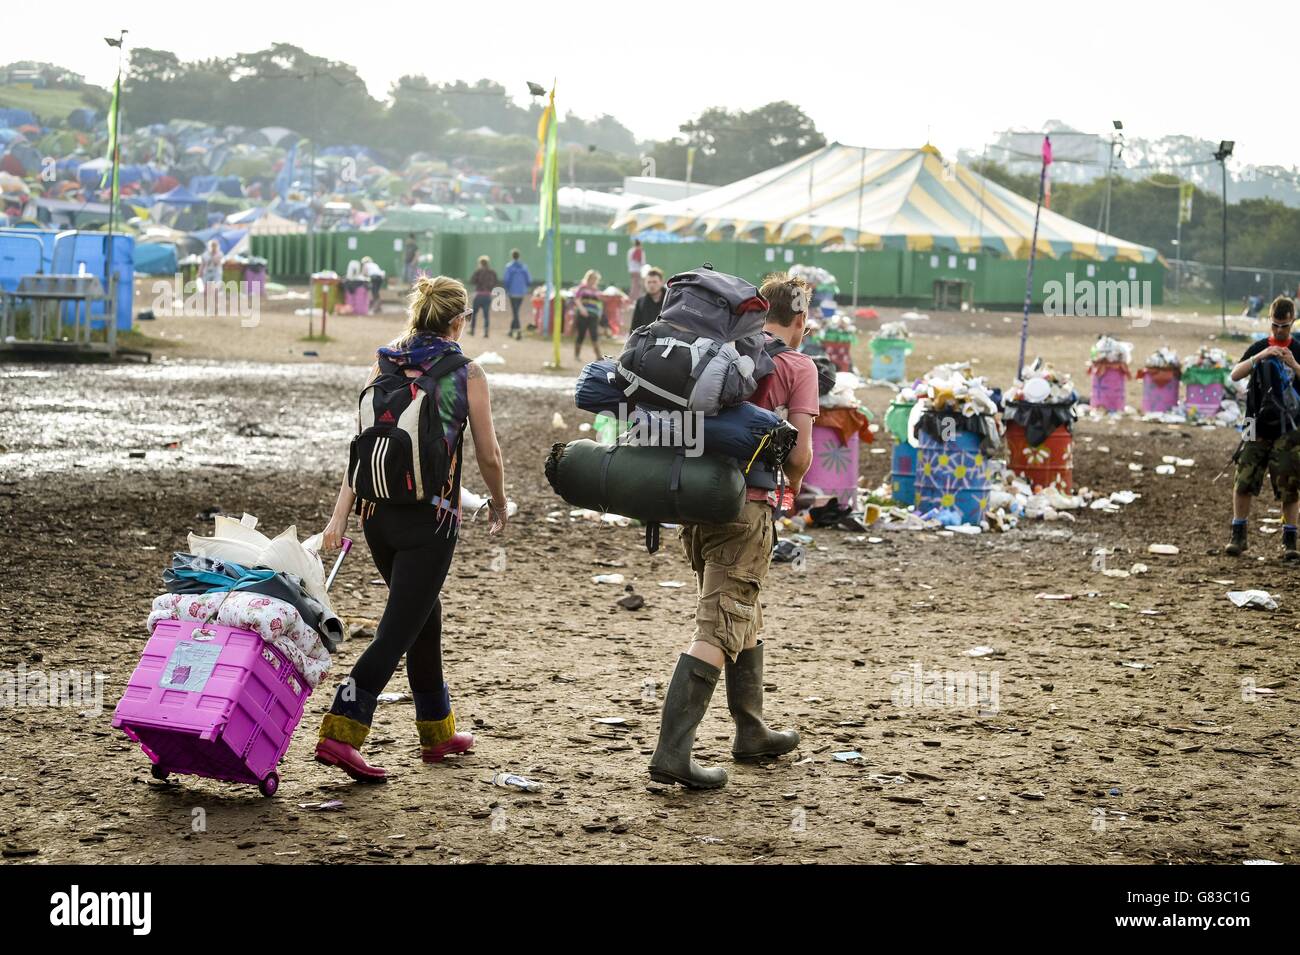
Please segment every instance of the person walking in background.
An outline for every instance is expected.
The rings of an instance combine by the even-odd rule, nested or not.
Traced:
[[[497,274],[491,267],[488,256],[479,256],[478,267],[471,277],[471,283],[474,293],[472,312],[469,325],[469,335],[473,336],[479,311],[483,311],[484,331],[484,338],[489,337],[489,323],[494,291],[501,284]]]
[[[419,250],[417,236],[413,231],[408,236],[404,243],[403,249],[404,261],[404,281],[409,286],[414,286],[419,276],[418,271]]]
[[[511,253],[511,260],[504,269],[503,284],[510,301],[512,312],[512,321],[509,334],[518,340],[523,339],[520,321],[520,309],[532,283],[532,279],[526,264],[521,261],[519,249],[513,249]]]
[[[358,782],[387,782],[385,769],[366,763],[359,751],[370,730],[379,697],[404,656],[415,709],[415,724],[424,763],[435,763],[473,747],[474,736],[458,731],[443,670],[440,592],[450,569],[461,522],[460,500],[463,438],[468,424],[479,471],[489,491],[489,534],[499,533],[508,521],[503,459],[494,428],[487,380],[480,367],[463,355],[458,342],[470,311],[466,288],[455,279],[420,277],[410,297],[407,326],[401,337],[379,350],[360,403],[359,432],[371,431],[386,418],[375,413],[376,405],[418,390],[429,399],[421,406],[412,401],[399,416],[397,427],[409,432],[420,422],[406,419],[411,408],[428,415],[434,440],[415,454],[410,441],[379,438],[380,457],[360,453],[345,475],[322,542],[327,550],[339,547],[354,508],[361,518],[364,537],[390,593],[373,639],[357,659],[322,722],[315,757],[321,763],[340,768]],[[416,475],[403,498],[400,474],[410,475]]]
[[[1239,556],[1248,549],[1248,521],[1254,498],[1260,495],[1266,471],[1276,498],[1281,501],[1284,522],[1282,538],[1285,560],[1300,560],[1297,544],[1297,520],[1300,516],[1300,343],[1292,335],[1296,305],[1290,298],[1278,297],[1270,306],[1270,336],[1250,345],[1229,375],[1235,382],[1248,377],[1246,411],[1241,442],[1233,458],[1236,464],[1231,539],[1224,551],[1230,556]]]
[[[199,263],[204,292],[205,310],[210,313],[215,311],[216,293],[223,280],[223,257],[216,239],[209,241],[204,253],[201,257]]]
[[[636,239],[629,251],[627,257],[627,264],[629,275],[629,297],[636,301],[642,294],[642,273],[645,263],[645,253],[640,240]]]
[[[601,276],[596,270],[587,270],[581,284],[574,290],[573,298],[575,333],[575,360],[580,360],[582,344],[585,336],[589,335],[596,361],[601,358],[598,342],[599,327],[603,316],[603,301],[600,296],[599,287]]]
[[[646,270],[645,277],[645,294],[636,300],[634,308],[630,332],[656,321],[659,317],[664,297],[664,276],[660,269],[653,267]]]
[[[370,309],[372,315],[380,312],[380,294],[386,278],[386,273],[368,256],[364,256],[361,261],[363,276],[370,281]]]

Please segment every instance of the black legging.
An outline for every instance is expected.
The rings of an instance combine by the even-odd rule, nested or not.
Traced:
[[[473,313],[470,319],[469,332],[470,336],[474,335],[479,310],[483,312],[484,332],[484,337],[488,337],[489,331],[490,316],[493,299],[492,294],[488,293],[476,293],[473,300]]]
[[[351,674],[357,686],[375,695],[382,692],[405,654],[408,680],[413,693],[441,693],[444,682],[442,666],[440,593],[452,560],[457,538],[449,532],[449,517],[431,504],[401,505],[379,504],[363,523],[364,535],[378,569],[389,587],[389,597],[372,642],[354,664]],[[437,526],[440,512],[443,525]]]
[[[520,309],[523,302],[523,296],[511,296],[510,299],[512,311],[512,321],[510,329],[512,333],[521,330],[520,317]]]

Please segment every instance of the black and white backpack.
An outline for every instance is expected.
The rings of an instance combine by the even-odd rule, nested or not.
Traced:
[[[427,503],[439,494],[449,478],[455,449],[447,447],[438,399],[438,380],[469,363],[470,359],[459,351],[444,355],[423,376],[408,379],[399,365],[384,357],[379,358],[380,375],[362,390],[359,400],[358,432],[351,442],[347,483],[359,499],[374,502]]]

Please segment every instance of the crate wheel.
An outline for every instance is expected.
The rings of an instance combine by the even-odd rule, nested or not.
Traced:
[[[158,764],[153,764],[151,767],[151,775],[158,780],[166,780],[170,775],[170,771]]]
[[[267,797],[273,796],[279,788],[279,775],[275,772],[270,772],[259,784],[259,789],[262,794]]]

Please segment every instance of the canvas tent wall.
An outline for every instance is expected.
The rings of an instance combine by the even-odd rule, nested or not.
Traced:
[[[773,243],[919,252],[985,253],[1011,259],[1027,259],[1032,241],[1035,203],[961,166],[945,162],[932,145],[916,149],[871,149],[832,144],[778,167],[690,197],[629,211],[616,218],[612,226],[634,233],[654,229],[715,240],[735,239]],[[1102,233],[1044,208],[1039,225],[1038,252],[1039,257],[1151,263],[1158,259],[1157,250]]]

